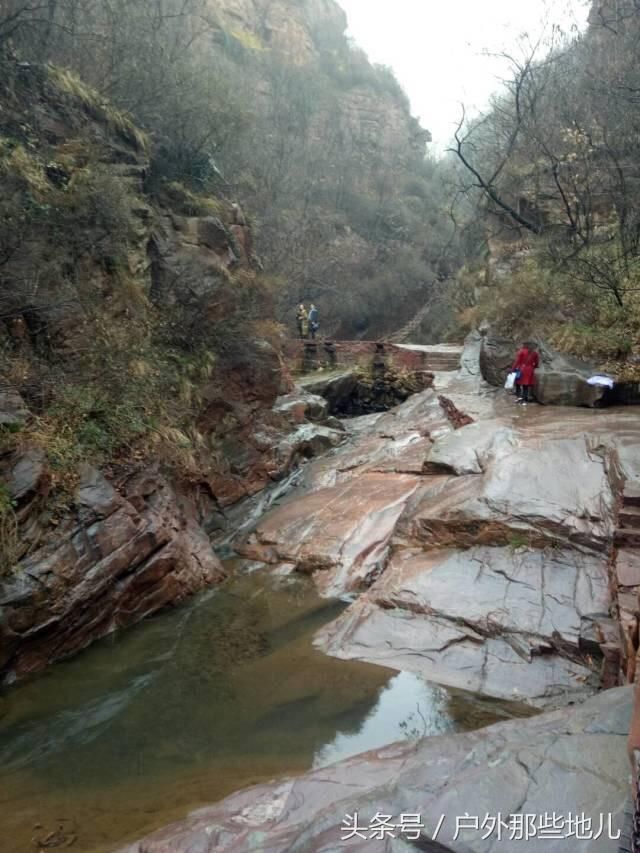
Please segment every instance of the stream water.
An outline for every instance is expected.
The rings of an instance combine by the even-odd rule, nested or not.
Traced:
[[[473,728],[519,713],[520,709],[432,686],[411,675],[364,664],[334,660],[316,651],[311,642],[314,631],[340,613],[344,603],[319,599],[310,580],[237,570],[228,584],[115,637],[102,641],[72,660],[58,664],[42,676],[0,695],[0,851],[14,853],[66,846],[83,853],[114,850],[121,843],[183,816],[189,809],[215,801],[244,786],[324,764],[403,738]]]

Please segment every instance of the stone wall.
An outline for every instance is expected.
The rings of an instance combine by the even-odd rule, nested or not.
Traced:
[[[391,367],[397,370],[417,371],[430,369],[428,352],[416,350],[408,350],[389,343],[370,341],[289,340],[285,346],[284,351],[285,361],[292,371],[299,373],[305,373],[312,370],[348,367],[361,367],[369,370],[373,365]]]

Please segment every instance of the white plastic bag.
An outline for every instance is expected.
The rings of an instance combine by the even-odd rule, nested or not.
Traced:
[[[517,375],[516,372],[510,372],[507,377],[504,388],[508,390],[513,390],[515,384]]]
[[[612,377],[602,374],[596,374],[587,379],[587,383],[590,385],[595,386],[607,387],[611,389],[613,388],[615,383]]]

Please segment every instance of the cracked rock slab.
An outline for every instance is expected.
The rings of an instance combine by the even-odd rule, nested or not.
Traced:
[[[342,659],[360,659],[397,669],[416,672],[437,683],[542,707],[572,701],[593,693],[597,682],[597,665],[589,656],[596,649],[594,623],[608,613],[610,602],[605,558],[572,551],[518,549],[481,547],[465,551],[425,552],[404,550],[394,555],[383,576],[342,615],[317,635],[316,642],[326,652]]]
[[[615,500],[605,459],[591,449],[584,435],[554,440],[521,442],[506,452],[511,440],[501,443],[499,454],[484,457],[487,469],[483,475],[472,474],[458,477],[440,478],[436,484],[427,484],[410,503],[399,525],[399,535],[410,543],[433,547],[455,545],[466,547],[475,544],[507,544],[514,536],[524,536],[539,546],[549,540],[602,550],[609,546],[614,527]]]
[[[427,470],[451,473],[458,475],[469,474],[480,474],[487,470],[491,461],[497,457],[508,455],[517,444],[516,432],[499,421],[490,420],[473,423],[444,435],[436,440],[427,458]]]

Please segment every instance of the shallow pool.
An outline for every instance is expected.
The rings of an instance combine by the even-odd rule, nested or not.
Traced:
[[[0,851],[15,852],[69,848],[84,853],[107,851],[240,788],[284,774],[302,772],[399,739],[474,728],[524,711],[428,684],[413,675],[326,657],[314,649],[310,640],[317,629],[340,613],[345,604],[319,599],[310,580],[237,570],[227,585],[98,644],[68,662],[59,663],[41,677],[0,694]]]

